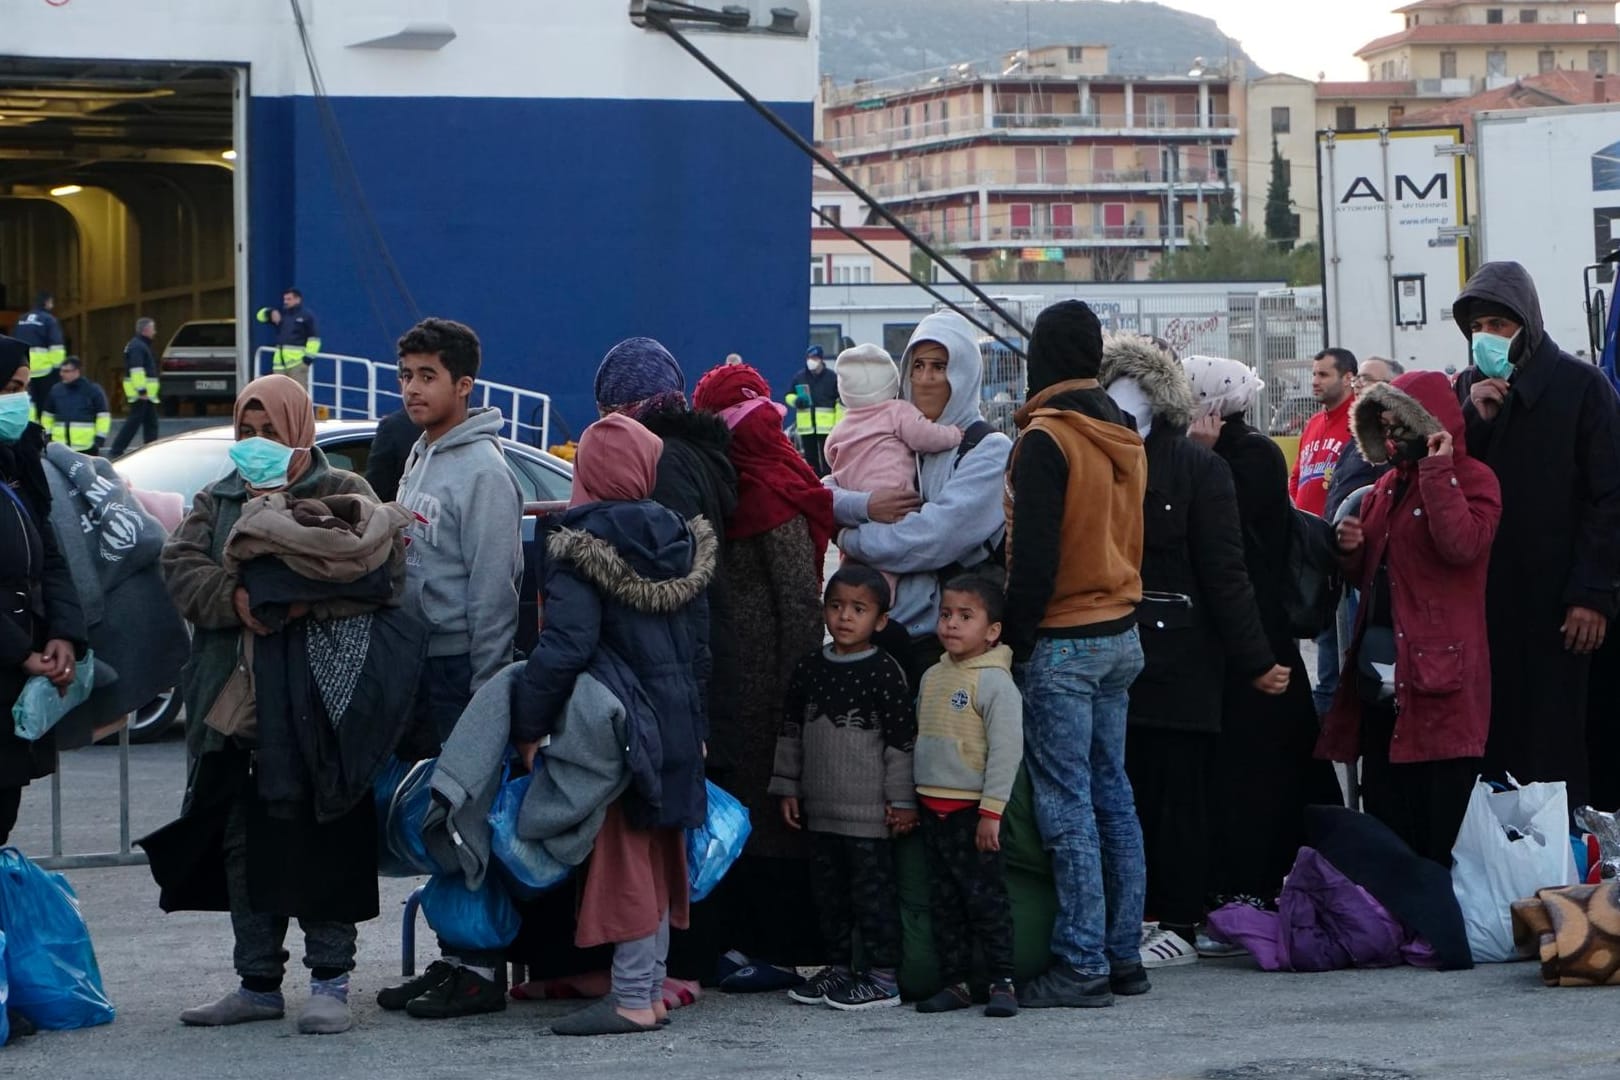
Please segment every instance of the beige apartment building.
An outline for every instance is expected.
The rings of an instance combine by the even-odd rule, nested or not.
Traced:
[[[1616,26],[1614,4],[1575,0],[1419,0],[1395,11],[1405,18],[1405,29],[1364,45],[1356,54],[1368,64],[1369,80],[1452,83],[1453,96],[1460,97],[1498,88],[1522,76],[1544,74],[1559,68],[1605,74],[1620,70],[1620,27]]]
[[[822,140],[846,170],[932,244],[970,262],[976,277],[989,281],[1145,279],[1162,252],[1184,244],[1229,200],[1238,207],[1244,198],[1232,151],[1240,128],[1242,86],[1219,72],[1192,71],[1185,75],[1148,77],[1109,74],[1106,46],[1080,45],[1024,50],[994,64],[965,64],[900,78],[823,87]]]

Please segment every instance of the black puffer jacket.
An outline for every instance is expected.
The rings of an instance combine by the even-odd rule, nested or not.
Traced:
[[[1149,473],[1144,504],[1143,603],[1136,609],[1146,664],[1130,692],[1130,722],[1145,727],[1214,733],[1220,730],[1224,681],[1228,669],[1249,679],[1263,673],[1274,664],[1245,565],[1243,533],[1230,469],[1219,456],[1185,437],[1194,404],[1184,367],[1145,337],[1120,334],[1106,339],[1101,379],[1106,387],[1121,379],[1135,379],[1155,413],[1145,445]]]
[[[684,522],[700,516],[710,523],[717,541],[716,569],[707,594],[709,627],[708,638],[714,673],[707,694],[711,738],[725,758],[736,741],[738,664],[734,619],[727,585],[725,527],[737,504],[737,476],[729,457],[730,431],[718,416],[679,408],[664,409],[641,418],[641,423],[665,442],[652,499],[676,513]]]
[[[45,442],[43,429],[31,424],[15,444],[0,444],[0,480],[9,490],[0,493],[0,601],[0,679],[0,787],[19,787],[54,772],[57,756],[52,732],[32,744],[14,735],[10,712],[28,677],[21,664],[53,638],[70,641],[82,660],[87,635],[82,610],[68,569],[49,524],[50,496],[42,464]]]

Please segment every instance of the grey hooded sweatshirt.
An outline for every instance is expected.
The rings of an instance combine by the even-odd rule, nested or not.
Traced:
[[[924,500],[924,508],[891,525],[868,521],[865,493],[835,491],[835,512],[840,525],[859,525],[843,533],[839,543],[845,555],[878,569],[901,576],[891,614],[915,638],[933,635],[938,620],[939,571],[956,564],[971,566],[984,561],[1006,531],[1003,504],[1004,475],[1012,444],[1007,436],[997,431],[986,436],[963,455],[956,449],[919,457],[919,492]],[[983,365],[976,332],[966,320],[951,311],[927,315],[917,327],[901,359],[902,397],[911,401],[910,369],[912,353],[920,342],[936,342],[947,347],[951,396],[937,422],[966,429],[983,418],[980,406]]]
[[[475,408],[462,423],[431,444],[423,434],[410,453],[400,485],[399,501],[416,518],[408,533],[406,603],[432,626],[428,655],[432,657],[470,655],[474,692],[512,659],[522,570],[522,498],[499,441],[504,419],[497,408]]]

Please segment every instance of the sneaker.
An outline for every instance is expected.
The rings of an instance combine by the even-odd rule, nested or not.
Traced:
[[[848,968],[829,966],[822,969],[814,976],[795,988],[788,990],[787,995],[789,999],[797,1003],[808,1005],[819,1005],[826,1004],[828,994],[840,989],[853,980],[854,976]]]
[[[861,973],[854,976],[843,986],[826,995],[826,1005],[841,1011],[862,1011],[879,1008],[898,1006],[902,1004],[898,988],[884,985],[876,980],[868,973]]]
[[[413,1017],[425,1019],[443,1019],[504,1011],[506,1007],[506,997],[494,981],[483,977],[464,966],[454,968],[451,978],[408,1002],[404,1010]]]
[[[800,986],[805,980],[795,971],[757,962],[740,968],[722,980],[719,985],[720,991],[732,993],[763,993],[780,991]]]
[[[965,983],[959,983],[945,986],[933,996],[916,1004],[916,1011],[920,1013],[941,1013],[966,1009],[972,1004],[970,991]]]
[[[1179,935],[1156,926],[1144,926],[1140,951],[1142,966],[1148,969],[1188,965],[1197,962],[1198,953],[1194,946]]]
[[[1000,980],[990,984],[989,1001],[984,1010],[985,1017],[1002,1018],[1015,1017],[1019,1011],[1019,1001],[1012,980]]]
[[[1112,972],[1109,977],[1109,983],[1112,993],[1117,996],[1138,996],[1149,992],[1151,985],[1143,964],[1137,964],[1130,967]]]
[[[1197,935],[1195,945],[1196,952],[1199,957],[1207,959],[1223,959],[1247,955],[1247,950],[1240,945],[1217,940],[1213,938],[1206,932],[1200,931]]]
[[[1023,1006],[1029,1008],[1085,1008],[1108,1007],[1114,1003],[1109,975],[1092,976],[1081,973],[1065,962],[1058,961],[1045,973],[1032,980],[1023,987],[1020,997]]]
[[[457,967],[443,960],[436,960],[431,963],[422,974],[400,985],[386,988],[378,992],[376,1000],[379,1006],[386,1011],[402,1011],[410,1001],[450,981]]]
[[[209,1027],[231,1026],[246,1023],[281,1019],[284,1015],[283,997],[280,993],[258,993],[239,988],[215,1002],[185,1010],[180,1017],[182,1023],[188,1026]]]

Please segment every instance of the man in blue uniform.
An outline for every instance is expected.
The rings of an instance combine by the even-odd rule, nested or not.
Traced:
[[[276,328],[276,340],[271,367],[271,372],[286,375],[294,379],[307,389],[309,382],[308,367],[314,354],[321,352],[321,343],[315,317],[303,304],[302,293],[296,288],[290,287],[283,291],[283,307],[279,310],[267,307],[259,309],[256,315],[257,322],[273,324]]]
[[[13,329],[12,336],[29,347],[30,393],[37,419],[51,390],[58,382],[58,371],[66,357],[63,331],[59,322],[54,315],[54,296],[48,292],[41,292],[36,299],[36,306],[24,315]]]
[[[84,377],[78,356],[68,356],[59,367],[60,380],[50,391],[43,409],[40,424],[50,433],[53,440],[66,445],[76,452],[95,455],[104,444],[110,431],[111,416],[107,397],[99,385]]]
[[[127,450],[137,433],[141,434],[143,445],[155,440],[159,433],[160,367],[151,345],[156,333],[155,320],[143,317],[137,321],[134,335],[124,350],[125,374],[123,386],[127,415],[111,448],[110,457],[117,458]]]

